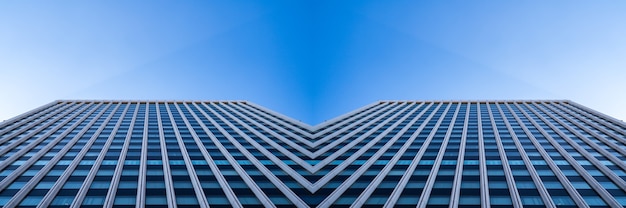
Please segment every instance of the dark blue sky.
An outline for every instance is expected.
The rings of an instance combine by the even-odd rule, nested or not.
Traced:
[[[570,99],[619,118],[626,118],[624,93],[626,72],[626,2],[618,1],[430,1],[195,1],[181,2],[159,1],[82,1],[42,2],[5,1],[0,3],[0,81],[4,90],[0,95],[0,121],[56,99],[125,99],[248,100],[310,124],[316,124],[378,100],[401,99],[421,100],[458,99]]]

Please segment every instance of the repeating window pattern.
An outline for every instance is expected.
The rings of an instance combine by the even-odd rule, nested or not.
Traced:
[[[0,207],[326,207],[626,207],[626,124],[596,111],[567,100],[541,101],[380,101],[315,126],[305,124],[260,106],[244,101],[110,101],[73,100],[54,102],[0,123]]]

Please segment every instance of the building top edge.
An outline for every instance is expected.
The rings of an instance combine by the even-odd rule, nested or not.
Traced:
[[[483,100],[379,100],[378,103],[391,103],[400,102],[429,103],[518,103],[539,102],[559,102],[568,103],[572,102],[573,104],[573,101],[565,99],[487,99]]]
[[[573,103],[573,101],[564,99],[535,99],[537,100],[529,99],[487,99],[483,100],[380,100],[374,103],[382,104],[387,103],[518,103],[541,102],[552,102]],[[241,103],[245,104],[250,101],[244,100],[103,100],[94,99],[92,100],[87,99],[85,100],[80,100],[63,99],[59,100],[54,100],[55,103],[82,102],[112,103]]]
[[[96,99],[90,100],[92,99],[87,99],[83,100],[83,99],[76,100],[66,99],[61,99],[63,100],[58,100],[52,101],[56,103],[79,102],[87,102],[110,103],[245,103],[249,102],[245,100],[111,100],[101,99],[103,100]]]

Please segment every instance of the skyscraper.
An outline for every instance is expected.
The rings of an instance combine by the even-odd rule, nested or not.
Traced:
[[[608,116],[567,100],[526,101],[380,101],[315,126],[307,125],[257,105],[243,101],[97,101],[69,100],[54,102],[0,123],[0,205],[4,207],[230,207],[349,207],[487,207],[623,207],[626,203],[626,124]]]

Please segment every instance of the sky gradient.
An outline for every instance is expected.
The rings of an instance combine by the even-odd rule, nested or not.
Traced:
[[[620,119],[626,119],[626,27],[626,1],[480,1],[473,1],[305,1],[196,1],[179,2],[161,1],[0,1],[0,117],[1,121],[57,99],[120,99],[247,100],[313,125],[378,100],[537,99],[569,99]]]

